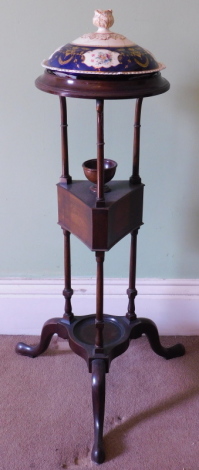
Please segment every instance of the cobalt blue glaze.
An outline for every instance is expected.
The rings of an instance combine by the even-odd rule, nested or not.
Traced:
[[[161,70],[162,65],[157,62],[150,52],[137,45],[133,45],[128,47],[105,47],[107,48],[101,47],[76,45],[69,43],[53,53],[51,57],[42,64],[46,69],[67,73],[87,73],[120,74],[147,73]]]

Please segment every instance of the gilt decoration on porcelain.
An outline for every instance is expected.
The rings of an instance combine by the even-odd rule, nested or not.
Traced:
[[[148,51],[146,51],[137,45],[128,47],[112,48],[101,48],[80,46],[68,44],[62,47],[53,54],[46,63],[43,63],[44,67],[51,69],[55,68],[61,71],[67,70],[68,64],[72,67],[74,71],[80,69],[83,71],[97,69],[101,71],[104,69],[110,69],[110,71],[117,71],[119,72],[124,71],[133,73],[137,71],[158,69],[159,65]]]
[[[92,33],[87,33],[82,35],[81,38],[85,39],[89,39],[92,40],[96,39],[100,41],[106,41],[110,39],[118,40],[122,40],[122,41],[126,39],[126,37],[120,34],[112,32],[107,32],[101,33],[96,32]]]
[[[150,52],[129,40],[125,36],[109,31],[109,27],[113,25],[114,19],[111,10],[96,10],[93,20],[94,25],[98,27],[97,32],[82,35],[74,41],[63,46],[55,51],[48,60],[43,61],[42,65],[46,68],[53,71],[72,74],[105,74],[105,75],[154,73],[165,68],[163,64],[158,63]]]

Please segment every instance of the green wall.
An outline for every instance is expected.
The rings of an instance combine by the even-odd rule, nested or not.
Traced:
[[[46,58],[57,48],[84,33],[95,29],[92,23],[93,11],[97,8],[113,8],[115,24],[112,29],[123,34],[152,52],[158,60],[163,62],[168,66],[162,74],[171,82],[171,90],[163,96],[145,99],[143,103],[141,138],[141,176],[145,184],[144,225],[139,232],[137,277],[178,278],[197,278],[199,271],[199,93],[199,62],[198,58],[199,36],[198,20],[199,16],[199,0],[133,0],[100,2],[56,0],[1,0],[0,29],[1,66],[0,81],[1,102],[0,109],[1,125],[0,170],[0,277],[26,277],[30,278],[59,277],[63,275],[63,234],[57,223],[56,184],[61,173],[59,110],[58,97],[40,92],[34,85],[35,78],[42,73],[41,61]],[[117,178],[125,179],[129,177],[131,170],[134,100],[122,102],[105,102],[105,155],[118,161]],[[94,101],[68,99],[70,171],[74,178],[83,178],[81,165],[84,159],[96,157],[96,121]],[[128,277],[129,236],[128,236],[106,254],[105,277]],[[72,237],[72,276],[95,276],[95,256],[77,240]]]

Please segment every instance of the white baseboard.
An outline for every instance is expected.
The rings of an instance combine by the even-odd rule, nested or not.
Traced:
[[[62,295],[63,285],[63,279],[49,280],[3,279],[0,283],[0,334],[22,334],[39,335],[44,322],[53,317],[62,317],[64,308],[64,299]],[[161,335],[199,335],[199,280],[183,280],[137,279],[137,285],[138,295],[136,299],[136,312],[138,317],[147,317],[155,322]],[[126,315],[128,300],[126,293],[128,285],[128,279],[105,279],[104,292],[104,313],[118,315]],[[95,313],[95,278],[75,278],[71,281],[74,292],[72,299],[73,311],[75,315],[83,315]]]

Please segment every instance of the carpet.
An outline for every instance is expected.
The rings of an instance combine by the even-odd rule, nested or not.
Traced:
[[[129,349],[111,363],[110,372],[106,376],[106,397],[104,435],[106,460],[100,467],[93,463],[90,458],[93,441],[93,425],[91,387],[91,376],[88,372],[86,362],[71,351],[66,341],[54,337],[46,353],[34,359],[15,354],[15,344],[20,340],[33,344],[38,342],[38,337],[0,336],[0,470],[56,470],[60,469],[79,470],[100,468],[106,470],[199,470],[199,337],[162,337],[161,342],[165,347],[182,341],[187,351],[185,356],[168,361],[156,355],[151,349],[145,336],[131,342]]]

